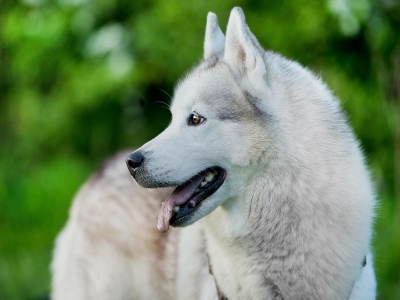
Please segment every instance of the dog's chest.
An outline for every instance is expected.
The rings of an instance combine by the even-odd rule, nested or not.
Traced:
[[[219,289],[228,300],[243,299],[272,299],[278,299],[275,294],[262,271],[262,262],[257,262],[248,257],[245,252],[238,251],[234,252],[229,251],[229,248],[221,247],[208,243],[209,245],[208,249],[212,271]]]

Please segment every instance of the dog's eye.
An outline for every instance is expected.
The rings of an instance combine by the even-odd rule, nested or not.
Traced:
[[[188,121],[188,125],[195,126],[202,124],[205,120],[205,118],[198,114],[199,113],[193,112],[194,113],[190,114]]]

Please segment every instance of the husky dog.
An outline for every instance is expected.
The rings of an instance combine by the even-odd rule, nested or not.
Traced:
[[[298,64],[272,52],[264,51],[246,24],[242,9],[234,8],[230,15],[225,38],[213,13],[208,14],[204,47],[204,59],[178,84],[171,106],[172,122],[160,135],[126,157],[128,169],[140,187],[129,178],[122,162],[124,154],[119,154],[90,179],[77,196],[70,214],[70,220],[58,239],[53,264],[53,299],[309,299],[375,299],[376,286],[370,247],[374,209],[374,193],[358,143],[347,122],[337,100],[321,80]],[[158,232],[154,223],[158,217]]]

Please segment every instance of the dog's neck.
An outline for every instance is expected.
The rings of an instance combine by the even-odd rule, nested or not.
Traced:
[[[292,228],[292,223],[297,219],[291,217],[289,208],[282,203],[274,202],[268,190],[273,190],[270,182],[264,178],[264,180],[255,180],[247,191],[253,191],[234,199],[228,199],[227,204],[219,207],[203,221],[207,239],[207,245],[211,261],[215,270],[215,276],[218,284],[223,292],[228,291],[236,295],[238,299],[250,299],[254,296],[262,294],[267,299],[279,299],[279,290],[273,280],[267,278],[269,283],[265,282],[271,255],[283,256],[288,248],[283,247],[277,251],[274,247],[284,244],[290,247],[292,235],[284,233]],[[242,278],[244,282],[238,282],[233,278]],[[286,214],[281,216],[280,212],[287,210]],[[267,218],[261,214],[268,214]],[[228,273],[236,273],[232,275]]]
[[[285,186],[290,184],[288,179],[283,178],[278,180],[265,177],[259,177],[253,176],[253,181],[239,197],[229,199],[211,214],[205,218],[204,223],[207,232],[221,243],[232,244],[232,246],[237,247],[248,242],[255,240],[261,244],[270,245],[274,237],[276,237],[276,231],[279,227],[279,232],[285,236],[285,231],[290,230],[294,227],[298,219],[296,211],[291,200],[285,196]]]

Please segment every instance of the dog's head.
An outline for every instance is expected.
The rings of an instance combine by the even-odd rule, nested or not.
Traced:
[[[150,188],[179,186],[162,205],[158,226],[161,231],[166,231],[169,224],[176,226],[185,226],[191,224],[211,212],[227,200],[236,198],[240,193],[238,181],[243,180],[258,168],[262,158],[265,158],[273,139],[272,130],[268,130],[268,126],[275,126],[273,107],[270,102],[271,92],[268,85],[267,70],[264,60],[264,52],[246,24],[241,8],[234,8],[231,13],[225,38],[218,24],[216,14],[208,13],[204,49],[204,60],[178,84],[171,107],[172,122],[161,134],[127,157],[128,168],[137,182],[144,187]]]

